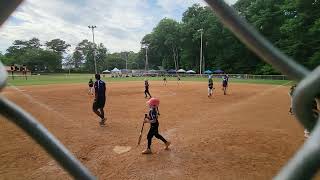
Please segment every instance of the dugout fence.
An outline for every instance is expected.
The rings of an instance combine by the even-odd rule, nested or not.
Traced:
[[[311,72],[291,59],[276,48],[243,19],[229,6],[222,0],[205,0],[213,10],[216,16],[218,16],[223,24],[233,32],[239,39],[262,59],[287,76],[291,79],[300,81],[293,96],[293,111],[300,123],[307,129],[312,132],[310,137],[287,164],[274,179],[281,180],[311,179],[316,173],[320,166],[320,125],[318,119],[312,115],[312,101],[319,92],[320,86],[320,66]],[[21,128],[38,143],[66,170],[76,179],[96,179],[45,127],[44,127],[35,119],[25,111],[2,96],[0,96],[0,113]],[[22,0],[4,0],[0,2],[0,25],[4,22],[13,10],[20,4]],[[0,91],[5,87],[7,74],[3,66],[0,61]]]

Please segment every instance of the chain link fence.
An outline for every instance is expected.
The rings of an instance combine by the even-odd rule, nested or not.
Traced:
[[[300,81],[293,96],[293,111],[299,121],[304,127],[310,131],[313,130],[309,139],[304,144],[296,154],[280,172],[274,178],[278,180],[297,179],[311,179],[316,173],[320,164],[320,124],[318,123],[318,117],[313,116],[312,111],[312,103],[314,99],[319,92],[320,86],[320,69],[319,67],[312,72],[294,61],[276,48],[257,31],[242,18],[237,13],[234,9],[230,7],[222,0],[205,0],[213,10],[216,16],[218,16],[223,24],[230,30],[250,49],[266,62],[270,64],[275,68],[292,79]]]
[[[287,76],[283,77],[300,81],[293,96],[293,110],[300,123],[307,129],[312,132],[310,137],[304,144],[296,154],[280,172],[273,178],[279,180],[294,179],[311,179],[316,173],[320,165],[320,125],[317,120],[319,118],[312,115],[312,102],[319,92],[320,86],[320,67],[311,72],[288,57],[276,48],[243,19],[229,6],[222,0],[205,0],[213,10],[216,16],[218,16],[223,24],[228,28],[246,45],[262,59]],[[29,114],[2,96],[0,96],[0,113],[13,122],[39,143],[55,160],[76,179],[95,179],[91,174],[54,136]],[[4,21],[22,0],[5,0],[0,2],[0,23],[1,25]],[[0,64],[0,91],[5,85],[7,75],[1,63]],[[254,78],[257,76],[251,76]]]

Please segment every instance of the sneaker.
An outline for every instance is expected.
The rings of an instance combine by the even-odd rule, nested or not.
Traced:
[[[99,121],[100,126],[104,126],[105,124],[106,119],[104,118],[102,119],[101,119],[100,123]]]
[[[305,129],[304,132],[304,136],[305,138],[309,138],[310,134],[310,132],[309,131]]]
[[[143,151],[142,150],[142,154],[152,154],[151,149],[147,149]]]
[[[171,142],[167,141],[165,144],[165,150],[169,150],[169,145],[170,147]]]

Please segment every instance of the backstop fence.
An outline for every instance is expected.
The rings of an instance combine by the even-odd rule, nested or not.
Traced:
[[[242,18],[240,17],[234,9],[229,6],[222,0],[205,0],[224,25],[232,31],[242,42],[262,59],[287,76],[291,79],[299,81],[298,85],[293,96],[293,110],[295,115],[301,124],[307,129],[312,132],[310,137],[280,172],[273,178],[278,180],[295,179],[310,179],[315,175],[319,168],[320,164],[320,125],[318,119],[320,117],[314,117],[312,111],[312,102],[319,92],[320,86],[320,67],[316,68],[312,72],[294,61],[277,49]],[[0,113],[21,128],[45,149],[56,161],[76,179],[96,179],[63,145],[44,127],[35,119],[25,111],[2,96],[0,96]],[[5,21],[10,14],[19,4],[23,0],[4,0],[0,2],[0,25]],[[5,86],[7,75],[2,64],[0,62],[0,90]]]

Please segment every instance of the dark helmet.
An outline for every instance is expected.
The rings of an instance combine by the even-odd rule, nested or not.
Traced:
[[[101,76],[100,78],[100,74],[95,74],[95,78],[96,80],[100,80]]]

